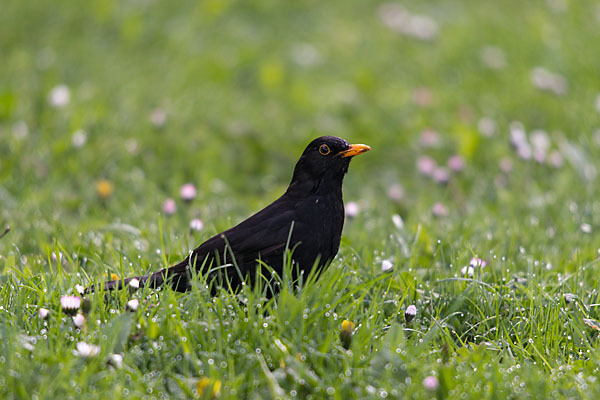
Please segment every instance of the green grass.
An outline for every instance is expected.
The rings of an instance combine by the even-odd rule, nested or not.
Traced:
[[[299,3],[270,1],[141,2],[96,0],[86,3],[25,0],[3,3],[0,26],[0,231],[12,227],[0,241],[0,398],[180,398],[194,396],[201,381],[207,398],[218,380],[221,398],[599,398],[599,333],[589,325],[599,320],[600,194],[597,183],[600,164],[600,59],[598,55],[600,8],[593,1],[435,1],[394,3],[413,15],[427,15],[437,23],[438,33],[426,41],[398,32],[381,22],[402,19],[402,14],[384,3],[353,0]],[[373,150],[353,161],[344,184],[345,199],[360,204],[360,214],[346,221],[340,254],[319,279],[296,291],[285,288],[277,298],[264,302],[258,289],[235,296],[223,290],[213,299],[200,282],[189,294],[143,291],[93,295],[84,326],[78,329],[60,307],[60,297],[109,273],[125,276],[154,271],[181,259],[197,244],[273,201],[287,187],[295,161],[311,138],[329,133],[372,146]],[[461,155],[466,166],[441,185],[415,167],[423,155],[444,166],[451,155]],[[510,143],[510,131],[521,123],[532,146],[549,139],[544,162],[522,159]],[[559,75],[556,93],[536,87],[531,80],[537,66]],[[71,100],[63,107],[52,106],[48,96],[57,85],[67,85]],[[349,352],[338,339],[343,319],[356,323]],[[200,192],[190,205],[179,200],[179,187],[190,181]],[[73,352],[80,341],[100,346],[100,354],[85,359]],[[176,214],[164,216],[161,205],[169,196],[177,200]],[[437,146],[423,145],[423,130],[439,132]],[[100,196],[95,185],[105,179],[115,188],[107,197]],[[475,255],[486,262],[486,267],[460,272]],[[189,231],[190,220],[199,217],[205,223],[202,232]],[[433,375],[440,381],[436,390],[427,390],[422,380]],[[403,312],[414,303],[418,316],[407,324]],[[122,367],[107,365],[108,354],[121,354]],[[124,310],[131,297],[141,299],[137,312]],[[402,198],[387,195],[393,184],[405,189]],[[436,202],[447,208],[447,216],[432,213]],[[164,125],[150,122],[161,111],[167,114]],[[51,310],[47,321],[38,317],[40,307]],[[486,136],[484,119],[497,128]],[[381,271],[384,259],[394,264],[391,270]]]

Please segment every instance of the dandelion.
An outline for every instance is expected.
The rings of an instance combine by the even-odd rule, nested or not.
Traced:
[[[87,358],[95,356],[100,353],[100,347],[92,344],[89,344],[85,342],[78,342],[76,346],[77,350],[73,351],[75,355],[83,358]]]
[[[60,301],[62,310],[65,314],[72,315],[76,314],[81,305],[81,298],[77,296],[65,295],[60,298]]]
[[[48,309],[44,308],[40,308],[38,312],[39,319],[46,320],[49,316],[50,311]]]
[[[165,125],[167,121],[167,115],[164,109],[160,108],[155,108],[151,113],[149,119],[151,123],[151,124],[157,128],[159,128]]]
[[[132,299],[126,303],[126,310],[128,311],[135,312],[139,306],[139,300],[137,299]]]
[[[63,84],[60,84],[51,89],[48,99],[50,105],[57,108],[61,108],[67,105],[70,101],[70,92],[69,87]]]
[[[78,314],[72,317],[72,318],[74,325],[78,328],[82,328],[85,322],[85,318],[84,315],[80,314]]]
[[[432,210],[432,214],[436,217],[445,217],[449,215],[449,211],[447,207],[441,202],[437,202],[433,205]]]
[[[163,212],[167,215],[173,215],[176,211],[176,205],[175,200],[171,198],[167,198],[164,202],[162,206]]]
[[[182,185],[180,189],[180,195],[183,201],[189,202],[193,200],[197,195],[197,191],[195,186],[194,185],[190,183],[185,183],[187,184]]]
[[[203,224],[202,220],[198,218],[195,218],[190,221],[190,231],[201,231],[203,228]]]
[[[417,168],[420,173],[431,176],[437,168],[437,164],[435,160],[428,156],[420,156],[417,160]]]
[[[113,189],[113,184],[109,181],[105,179],[101,179],[96,182],[96,190],[97,194],[100,199],[104,200],[108,198],[112,195],[114,188]]]
[[[114,273],[109,273],[111,274],[105,273],[104,276],[106,279],[111,280],[118,280],[120,279],[118,275]]]
[[[416,316],[417,314],[417,310],[415,305],[409,305],[406,309],[404,314],[406,323],[410,323]]]
[[[210,398],[216,398],[220,396],[221,390],[222,385],[220,380],[215,380],[207,377],[203,377],[198,381],[196,389],[199,397],[205,397],[206,393],[210,393]]]
[[[426,390],[431,391],[435,391],[438,389],[439,385],[439,381],[437,377],[435,376],[427,376],[423,381],[423,386]]]
[[[459,155],[454,155],[449,158],[447,162],[448,168],[455,172],[459,172],[463,170],[464,169],[464,165],[465,163],[463,158]]]
[[[381,266],[381,270],[384,272],[391,270],[393,268],[393,264],[390,260],[386,259],[382,261]]]
[[[342,322],[340,334],[340,339],[344,348],[349,349],[351,345],[353,332],[355,328],[355,324],[351,321],[347,320],[345,320]]]
[[[356,217],[359,213],[360,209],[359,205],[355,202],[351,201],[345,207],[345,213],[348,218],[352,218]]]

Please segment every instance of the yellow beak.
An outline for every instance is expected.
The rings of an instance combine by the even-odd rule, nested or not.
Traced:
[[[348,149],[339,153],[342,158],[355,156],[371,150],[370,146],[363,144],[352,144]]]

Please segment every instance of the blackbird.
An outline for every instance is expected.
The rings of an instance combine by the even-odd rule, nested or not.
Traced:
[[[282,275],[286,255],[291,254],[293,270],[307,276],[313,267],[326,267],[338,252],[345,215],[342,194],[342,182],[353,157],[370,150],[369,146],[361,144],[350,144],[344,139],[331,136],[324,136],[313,140],[306,148],[295,166],[291,183],[284,194],[265,208],[233,227],[212,237],[197,247],[181,262],[169,268],[165,268],[150,275],[104,282],[104,290],[120,289],[134,278],[139,281],[140,287],[147,286],[156,288],[168,283],[175,291],[185,292],[191,288],[191,268],[207,276],[207,282],[212,283],[213,293],[216,287],[230,287],[235,291],[240,288],[243,282],[255,283],[262,269],[256,267],[262,263],[271,267],[278,275]],[[87,291],[94,292],[93,286]]]

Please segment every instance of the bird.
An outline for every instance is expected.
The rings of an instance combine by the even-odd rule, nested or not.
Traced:
[[[155,288],[168,284],[174,291],[185,292],[192,288],[193,270],[206,275],[213,294],[218,287],[230,288],[237,292],[246,282],[253,286],[264,272],[260,267],[263,263],[271,267],[281,277],[286,260],[290,254],[294,272],[307,276],[315,266],[320,271],[329,265],[339,249],[345,214],[342,192],[342,183],[352,158],[370,150],[367,144],[351,144],[341,138],[333,136],[322,136],[311,141],[303,152],[295,166],[290,184],[285,192],[271,204],[231,228],[213,236],[197,247],[183,260],[177,264],[149,275],[105,282],[103,286],[106,291],[121,289],[135,279],[135,286]],[[92,284],[87,291],[92,292],[96,289]]]

